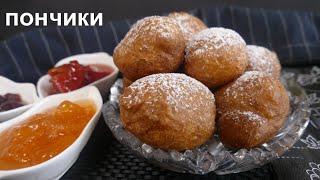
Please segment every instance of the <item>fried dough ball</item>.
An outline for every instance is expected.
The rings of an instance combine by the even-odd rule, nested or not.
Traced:
[[[127,87],[131,85],[131,84],[134,82],[129,79],[125,77],[123,77],[123,87]]]
[[[278,58],[275,52],[273,52],[263,47],[252,45],[247,45],[247,46],[248,65],[247,70],[252,71],[260,71],[265,72],[269,74],[275,78],[280,78],[281,66]]]
[[[192,36],[198,32],[199,32],[202,30],[207,29],[207,26],[198,18],[188,13],[184,12],[173,12],[168,15],[168,17],[173,18],[179,26],[181,28],[184,38],[186,42],[191,39]]]
[[[187,43],[185,59],[185,70],[187,74],[202,82],[210,88],[217,87],[225,84],[232,81],[241,75],[246,69],[248,63],[247,59],[246,48],[246,43],[238,33],[232,30],[223,28],[212,28],[203,30],[198,33]]]
[[[207,87],[200,82],[183,74],[173,73],[167,73],[165,74],[154,74],[137,80],[128,87],[124,89],[124,93],[120,96],[120,116],[125,128],[133,134],[143,142],[156,148],[160,148],[166,150],[175,150],[180,151],[197,147],[206,142],[213,135],[215,127],[215,113],[216,113],[214,96]]]
[[[279,80],[265,73],[257,71],[248,71],[233,82],[230,83],[220,89],[215,93],[218,115],[218,120],[217,118],[220,140],[227,146],[237,148],[251,148],[256,147],[272,139],[277,132],[283,125],[289,113],[289,98],[286,90]]]
[[[120,43],[115,48],[113,57],[115,63],[124,76],[134,81],[135,80],[151,74],[171,72],[176,71],[183,62],[183,58],[185,46],[183,35],[179,27],[171,17],[152,16],[151,17],[147,17],[140,20],[132,27]]]

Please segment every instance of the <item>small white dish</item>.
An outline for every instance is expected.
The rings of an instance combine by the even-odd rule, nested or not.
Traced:
[[[113,72],[109,75],[90,84],[88,85],[92,85],[97,87],[104,98],[107,94],[112,85],[116,79],[117,75],[119,71],[117,67],[115,65],[113,61],[113,57],[108,54],[104,52],[99,52],[97,53],[85,54],[81,54],[68,57],[61,60],[55,65],[55,67],[62,66],[60,65],[67,64],[73,60],[77,60],[80,64],[84,65],[97,64],[107,65],[113,69]],[[40,98],[43,98],[50,95],[49,93],[51,88],[50,77],[48,74],[43,76],[38,80],[37,85],[37,90]]]
[[[13,180],[48,180],[59,179],[74,163],[77,159],[80,153],[86,144],[91,135],[100,116],[103,102],[102,103],[102,98],[97,88],[93,86],[88,86],[78,90],[68,93],[59,94],[50,96],[45,98],[41,100],[37,103],[29,110],[25,113],[20,116],[15,118],[0,125],[0,133],[6,129],[24,121],[33,115],[44,112],[48,109],[58,106],[61,102],[65,100],[74,101],[86,99],[93,101],[96,106],[96,112],[92,118],[85,127],[79,137],[67,148],[59,154],[49,160],[34,166],[29,167],[15,170],[5,170],[7,171],[0,170],[0,179]]]
[[[13,81],[2,76],[0,76],[0,95],[3,95],[7,93],[9,93],[20,94],[22,101],[27,104],[25,105],[17,108],[2,112],[0,112],[0,122],[3,122],[11,119],[21,114],[27,110],[32,106],[32,104],[38,101],[38,97],[36,89],[34,84],[30,83],[17,83]]]

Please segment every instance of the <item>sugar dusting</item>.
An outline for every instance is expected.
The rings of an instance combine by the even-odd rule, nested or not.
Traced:
[[[265,83],[262,81],[265,81],[266,77],[271,77],[266,73],[258,71],[247,71],[241,76],[237,79],[229,86],[225,89],[223,97],[224,96],[227,98],[231,98],[239,100],[246,99],[245,102],[241,101],[240,103],[246,106],[249,105],[254,106],[255,99],[254,98],[258,95],[252,95],[255,93],[251,91],[251,90],[255,88],[256,92],[259,92],[259,85]],[[226,113],[223,115],[231,115],[236,119],[234,120],[239,119],[239,115],[245,116],[247,120],[262,123],[265,121],[265,118],[256,113],[251,111],[241,110],[234,110],[236,111],[219,112],[222,113]],[[274,90],[274,86],[272,84],[267,88],[272,91]],[[248,90],[248,89],[252,89],[249,91]]]
[[[155,38],[161,36],[159,37],[170,39],[175,39],[174,35],[180,30],[179,28],[171,18],[160,16],[150,16],[148,17],[147,17],[137,21],[132,27],[120,43],[120,44],[125,43],[127,47],[128,46],[132,45],[138,38],[141,39],[145,39],[146,41],[150,40],[147,38]]]
[[[129,86],[130,89],[136,93],[133,97],[132,93],[127,96],[121,97],[129,100],[129,104],[138,104],[141,100],[144,95],[148,93],[160,96],[153,96],[149,103],[155,103],[153,102],[163,101],[163,95],[164,95],[166,103],[177,109],[177,108],[193,110],[208,106],[207,102],[214,103],[214,96],[208,88],[200,82],[194,79],[183,74],[173,73],[165,73],[163,74],[156,74],[152,75],[139,79]],[[206,98],[208,100],[200,99],[202,98]]]
[[[236,87],[236,88],[240,86],[248,86],[253,85],[257,83],[258,80],[259,82],[261,78],[266,76],[268,75],[262,72],[256,71],[248,71],[246,72],[237,79],[232,86],[232,87]]]
[[[175,13],[171,13],[167,16],[173,18],[180,28],[185,37],[185,39],[189,40],[194,34],[202,30],[207,28],[205,24],[199,19],[187,13],[183,12],[173,12]]]
[[[261,123],[265,123],[266,119],[263,117],[259,115],[254,112],[250,111],[244,111],[237,110],[233,111],[230,111],[224,114],[224,116],[230,116],[236,121],[240,121],[240,117],[245,117],[245,119],[242,118],[241,120],[244,121],[242,120],[247,120],[252,122]]]
[[[226,48],[227,49],[232,46],[245,45],[247,45],[246,44],[242,37],[236,32],[230,29],[223,28],[219,27],[214,27],[216,28],[211,28],[203,30],[198,33],[192,37],[192,38],[187,45],[186,49],[186,53],[188,54],[190,50],[197,48],[197,51],[202,51],[198,53],[201,53],[206,52],[212,50],[217,50],[222,48]]]
[[[246,96],[250,97],[250,94],[247,93],[250,93],[244,90],[246,89],[253,89],[253,87],[257,87],[257,85],[262,84],[265,79],[267,79],[263,77],[269,76],[268,74],[263,72],[257,71],[247,71],[232,83],[232,85],[228,87],[225,91],[225,95],[233,97],[235,99],[236,99],[242,96]],[[271,90],[275,89],[274,88],[274,86],[270,85],[271,86],[265,87]]]
[[[277,62],[277,59],[276,54],[263,47],[252,45],[248,45],[247,47],[247,51],[249,66],[249,70],[254,70],[266,72],[272,75],[275,70],[274,64],[280,62]]]

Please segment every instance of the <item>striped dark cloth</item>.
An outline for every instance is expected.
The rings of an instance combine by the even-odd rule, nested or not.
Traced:
[[[86,53],[101,51],[105,51],[112,54],[114,48],[124,36],[136,19],[125,19],[127,20],[115,21],[105,23],[103,27],[55,27],[40,29],[36,29],[32,31],[21,33],[7,40],[0,43],[0,74],[16,81],[36,82],[40,76],[46,73],[49,68],[62,58],[73,54]],[[255,44],[264,46],[277,52],[283,65],[303,65],[320,64],[320,42],[319,38],[320,20],[320,15],[310,12],[293,12],[275,11],[260,9],[253,9],[234,7],[208,7],[210,8],[198,9],[190,12],[202,19],[210,27],[219,26],[234,29],[242,35],[248,44]]]

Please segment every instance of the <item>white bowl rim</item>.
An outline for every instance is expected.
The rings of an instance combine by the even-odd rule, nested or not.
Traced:
[[[0,83],[12,84],[13,85],[16,87],[27,87],[31,89],[33,94],[33,102],[28,104],[26,104],[22,106],[17,108],[11,109],[7,111],[0,112],[0,116],[5,116],[15,112],[18,111],[30,108],[33,104],[39,100],[39,96],[38,96],[36,88],[34,84],[32,83],[21,83],[15,82],[3,76],[0,76]]]
[[[2,177],[1,176],[5,176],[25,173],[29,171],[33,171],[43,166],[45,166],[56,160],[60,159],[64,152],[69,151],[73,145],[74,145],[82,139],[83,139],[86,133],[89,129],[90,124],[91,124],[96,117],[101,113],[102,105],[103,105],[102,98],[97,88],[93,86],[89,86],[68,93],[64,93],[52,95],[42,99],[39,101],[30,109],[23,115],[25,116],[20,116],[16,117],[10,121],[7,121],[1,124],[0,126],[7,126],[1,129],[0,133],[6,129],[16,124],[23,122],[25,119],[41,112],[41,111],[37,113],[33,114],[27,114],[27,112],[32,111],[42,105],[40,104],[48,103],[50,99],[58,98],[60,95],[63,100],[63,97],[67,97],[68,95],[79,94],[82,92],[86,92],[90,93],[94,92],[99,98],[100,99],[98,103],[94,102],[96,106],[96,111],[95,113],[85,126],[80,134],[73,143],[71,143],[68,147],[58,154],[50,159],[41,163],[31,166],[23,168],[11,170],[0,170],[0,179]]]
[[[77,58],[82,58],[87,57],[85,58],[92,56],[105,56],[105,58],[112,58],[110,59],[114,58],[107,53],[105,52],[94,52],[92,53],[85,53],[77,54],[69,56],[66,57],[58,61],[54,66],[55,67],[62,66],[60,65],[66,64],[74,60],[76,60],[81,64],[79,61],[84,61],[84,62],[88,60],[86,60],[80,59],[80,60]],[[98,62],[98,63],[102,62],[101,63],[105,64],[105,61],[101,59],[95,59],[94,61]],[[91,60],[90,60],[91,62],[93,61]],[[87,63],[90,64],[92,63]]]

